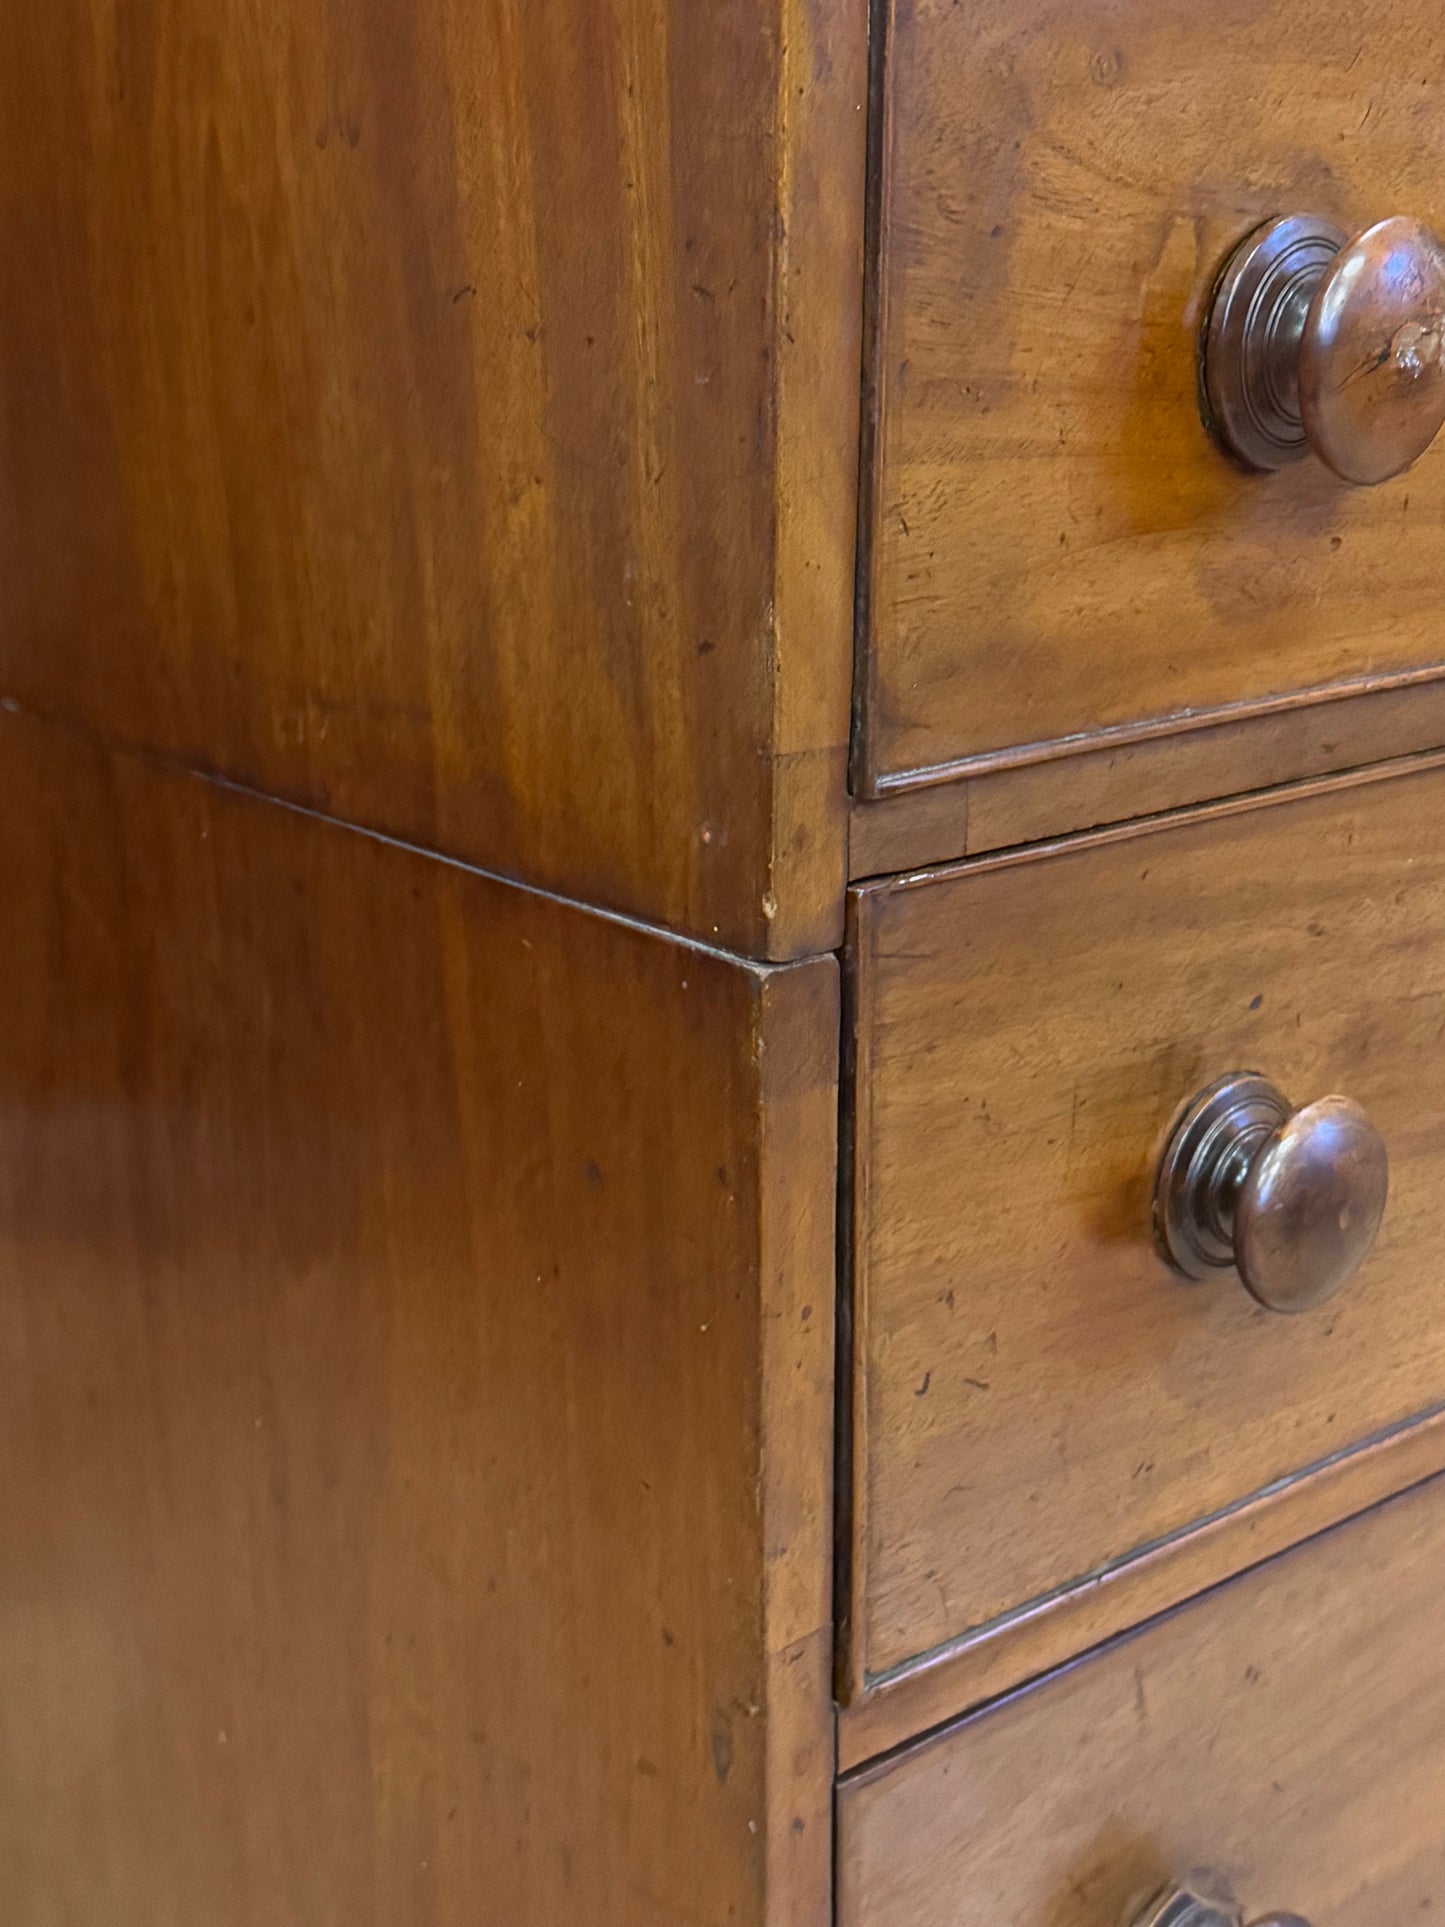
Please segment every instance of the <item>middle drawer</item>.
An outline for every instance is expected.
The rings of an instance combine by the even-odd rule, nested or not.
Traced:
[[[1025,852],[947,871],[860,887],[851,932],[857,1011],[851,1665],[854,1690],[1080,1585],[1438,1405],[1445,1382],[1445,770],[1427,770]],[[1261,1308],[1232,1271],[1188,1284],[1164,1267],[1150,1231],[1154,1174],[1180,1107],[1227,1072],[1261,1072],[1297,1107],[1339,1091],[1363,1106],[1389,1151],[1390,1199],[1374,1253],[1335,1299],[1297,1317]]]

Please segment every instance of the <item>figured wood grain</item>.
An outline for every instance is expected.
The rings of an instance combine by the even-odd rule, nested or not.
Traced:
[[[1216,1868],[1256,1920],[1273,1909],[1294,1911],[1323,1927],[1368,1927],[1429,1917],[1444,1897],[1445,1665],[1439,1638],[1439,1585],[1445,1565],[1445,1487],[1437,1480],[1261,1569],[841,1790],[839,1927],[1120,1927],[1149,1895],[1192,1868]]]
[[[850,1678],[853,1688],[1068,1589],[1445,1398],[1445,1351],[1434,1311],[1444,1231],[1441,1105],[1429,1069],[1444,1031],[1445,773],[1434,769],[1356,787],[1184,817],[1140,836],[1123,831],[858,892],[856,930],[855,1354]],[[1231,1275],[1195,1288],[1176,1283],[1154,1254],[1149,1229],[1151,1175],[1176,1107],[1218,1075],[1240,1067],[1264,1071],[1297,1103],[1340,1089],[1364,1103],[1389,1145],[1392,1195],[1378,1250],[1351,1289],[1323,1312],[1290,1320],[1258,1309]]]
[[[7,264],[0,304],[0,695],[319,808],[761,956],[830,948],[841,930],[844,776],[851,647],[860,314],[865,22],[852,0],[766,0],[735,8],[679,0],[322,0],[59,1],[15,15],[0,76],[0,252]]]
[[[983,852],[1037,841],[1424,751],[1445,743],[1445,681],[1415,682],[1358,693],[1337,701],[1296,705],[1281,712],[1002,769],[946,784],[851,803],[849,876],[859,879],[938,865]]]
[[[1377,490],[1348,489],[1312,460],[1266,480],[1234,472],[1205,437],[1196,398],[1196,331],[1218,268],[1236,241],[1275,212],[1321,212],[1352,232],[1393,211],[1445,219],[1433,134],[1445,112],[1445,24],[1430,0],[1365,0],[1358,6],[1119,0],[882,0],[875,344],[871,371],[861,787],[935,778],[954,763],[1106,730],[1152,731],[1213,709],[1438,661],[1439,546],[1445,525],[1445,456],[1434,449],[1413,472]]]
[[[0,838],[8,913],[0,923],[0,1612],[0,1851],[7,1915],[32,1927],[110,1920],[159,1927],[428,1927],[484,1921],[624,1927],[816,1927],[829,1896],[832,1215],[837,1029],[834,962],[763,971],[0,714]]]

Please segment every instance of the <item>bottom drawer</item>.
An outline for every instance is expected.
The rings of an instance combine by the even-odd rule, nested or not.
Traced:
[[[1145,1903],[1198,1870],[1211,1871],[1193,1884],[1237,1895],[1246,1923],[1298,1914],[1312,1927],[1400,1927],[1445,1906],[1445,1476],[1255,1570],[1032,1687],[845,1781],[839,1791],[839,1927],[1123,1927],[1155,1916]]]

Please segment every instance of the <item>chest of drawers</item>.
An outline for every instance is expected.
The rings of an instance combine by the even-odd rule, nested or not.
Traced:
[[[0,1881],[17,1927],[572,1927],[1344,1927],[1421,1918],[1445,1899],[1445,1733],[1435,1607],[1445,1569],[1445,1113],[1435,1073],[1445,1025],[1445,265],[1445,24],[1428,4],[1149,0],[393,0],[306,8],[296,0],[56,0],[17,16],[0,79],[0,875],[0,1614]]]

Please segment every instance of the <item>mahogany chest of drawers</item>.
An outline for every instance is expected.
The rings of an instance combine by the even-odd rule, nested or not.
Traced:
[[[24,1927],[1380,1927],[1445,1906],[1445,1097],[1445,243],[1445,17],[1424,0],[1071,0],[49,0],[10,22],[0,112],[0,986],[0,1893]]]

